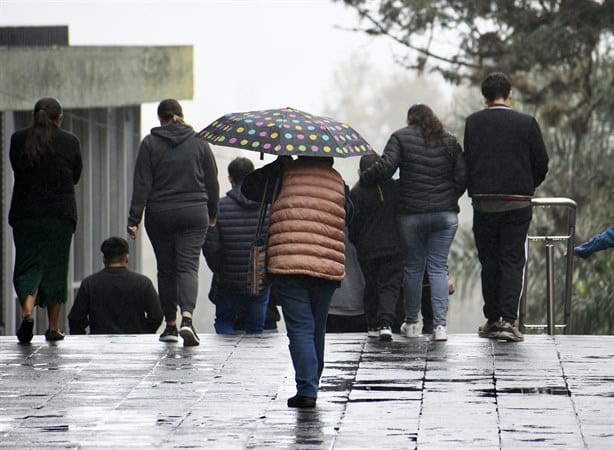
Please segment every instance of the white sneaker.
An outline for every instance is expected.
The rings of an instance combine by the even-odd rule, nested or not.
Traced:
[[[432,340],[435,341],[447,341],[447,327],[442,325],[437,325],[434,330]]]
[[[411,323],[404,322],[401,326],[400,330],[401,334],[402,335],[408,338],[416,338],[420,336],[420,328],[418,323]]]
[[[381,341],[388,342],[392,341],[392,334],[391,327],[389,326],[384,326],[379,329],[379,340]]]
[[[375,338],[379,337],[379,329],[377,328],[370,328],[372,327],[368,328],[367,336],[370,338]]]

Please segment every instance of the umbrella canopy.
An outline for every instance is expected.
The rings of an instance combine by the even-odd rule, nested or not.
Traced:
[[[327,157],[350,157],[374,153],[372,146],[361,137],[359,133],[349,125],[330,118],[313,115],[290,107],[279,109],[231,113],[227,114],[214,121],[198,134],[212,144],[239,148],[277,155],[303,155]]]

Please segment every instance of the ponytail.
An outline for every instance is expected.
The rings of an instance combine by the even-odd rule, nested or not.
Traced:
[[[185,122],[181,105],[177,100],[173,99],[166,99],[161,101],[158,107],[157,112],[159,118],[162,122],[167,123],[171,123],[180,124],[191,128],[191,126]]]
[[[57,120],[62,114],[62,109],[61,105],[57,99],[50,97],[44,97],[37,101],[34,108],[32,125],[30,129],[25,142],[22,156],[25,163],[29,166],[31,166],[39,162],[41,157],[46,153],[51,139],[51,135]]]

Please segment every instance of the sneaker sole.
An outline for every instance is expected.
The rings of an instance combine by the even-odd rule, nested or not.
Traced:
[[[159,341],[163,342],[172,343],[176,343],[179,341],[178,336],[164,336],[166,337],[161,337],[160,336]]]
[[[184,341],[184,346],[196,346],[200,344],[200,341],[191,329],[192,328],[185,327],[180,329],[179,333],[183,339]]]
[[[492,339],[497,338],[497,336],[498,332],[494,332],[486,333],[478,332],[478,336],[481,338],[485,338]]]
[[[500,340],[503,340],[509,342],[520,342],[524,341],[524,337],[519,337],[514,334],[514,333],[502,331],[496,334],[496,338]]]

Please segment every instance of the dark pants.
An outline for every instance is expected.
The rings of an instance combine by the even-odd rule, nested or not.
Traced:
[[[402,259],[400,255],[395,255],[359,261],[365,279],[364,306],[367,322],[369,328],[377,328],[383,326],[390,326],[394,323],[396,315],[395,309],[401,288],[403,273]]]
[[[297,394],[313,398],[317,397],[319,381],[324,365],[325,334],[328,312],[334,291],[340,283],[303,275],[276,275],[273,280],[273,288],[281,304],[288,335],[290,352],[295,372],[295,379],[297,390]]]
[[[261,334],[264,329],[269,299],[270,288],[266,288],[259,295],[255,296],[247,294],[238,294],[223,288],[216,289],[215,300],[216,310],[214,326],[217,334],[234,334],[235,330],[235,326],[241,307],[245,308],[244,323],[245,332],[249,334]]]
[[[519,300],[522,293],[524,272],[526,263],[527,235],[532,216],[532,207],[509,211],[492,213],[482,213],[474,210],[474,221],[473,230],[479,259],[482,266],[481,274],[484,303],[483,311],[486,318],[490,321],[495,321],[501,318],[505,321],[514,322],[517,317]]]
[[[204,242],[208,225],[208,212],[206,206],[199,206],[156,212],[146,212],[145,219],[145,227],[153,247],[157,263],[159,296],[163,313],[167,322],[176,321],[177,304],[182,312],[192,313],[195,307],[198,291],[198,273],[201,249]]]

